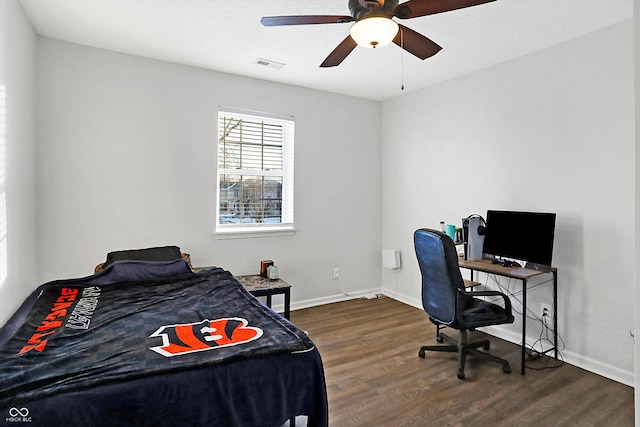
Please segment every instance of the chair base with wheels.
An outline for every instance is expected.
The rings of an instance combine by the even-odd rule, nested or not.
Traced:
[[[470,343],[467,342],[467,330],[459,330],[459,340],[457,341],[451,337],[445,334],[440,332],[436,340],[441,343],[445,341],[450,345],[421,346],[418,355],[421,358],[425,358],[425,351],[450,352],[458,353],[458,371],[457,376],[460,380],[465,378],[464,370],[467,355],[472,355],[482,359],[502,364],[502,369],[504,373],[511,373],[511,368],[508,361],[505,360],[486,352],[490,347],[490,340],[483,340]],[[485,352],[479,350],[480,346]]]

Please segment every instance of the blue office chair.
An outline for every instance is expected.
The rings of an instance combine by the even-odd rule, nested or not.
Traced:
[[[464,369],[467,354],[502,364],[503,373],[511,373],[509,362],[479,349],[481,347],[488,352],[490,345],[489,339],[471,343],[467,343],[467,331],[480,327],[492,325],[512,323],[514,319],[511,308],[511,303],[507,295],[497,291],[484,291],[466,292],[458,264],[458,257],[454,243],[448,235],[435,230],[421,229],[414,232],[415,249],[422,277],[422,298],[423,306],[431,322],[439,326],[447,326],[459,330],[459,336],[456,340],[441,332],[438,326],[437,342],[447,341],[450,345],[421,346],[418,356],[424,359],[426,351],[457,352],[459,361],[457,377],[464,380]],[[479,296],[500,297],[503,301],[504,307],[478,298]]]

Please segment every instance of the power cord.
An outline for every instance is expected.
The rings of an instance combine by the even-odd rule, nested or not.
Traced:
[[[353,295],[344,289],[344,283],[340,274],[335,274],[335,271],[333,279],[335,280],[339,280],[340,284],[341,291],[343,295],[351,297]]]
[[[525,363],[525,367],[529,369],[536,370],[553,369],[558,368],[564,365],[564,358],[562,357],[561,350],[564,350],[565,346],[560,334],[558,337],[562,345],[562,348],[558,348],[558,360],[551,357],[541,357],[554,350],[552,341],[549,336],[549,332],[554,330],[547,323],[548,316],[544,315],[541,320],[542,326],[543,326],[538,340],[533,343],[528,350],[529,356],[526,362],[538,362],[538,364]],[[543,343],[545,342],[549,343],[552,347],[548,350],[544,350]],[[535,350],[535,346],[539,343],[540,345],[540,351]]]
[[[541,366],[533,366],[530,364],[524,364],[528,369],[537,370],[557,368],[564,364],[564,360],[561,353],[566,347],[564,342],[560,334],[557,335],[559,345],[557,349],[558,355],[557,360],[552,357],[541,357],[554,350],[554,344],[550,335],[554,334],[553,326],[548,324],[547,320],[549,316],[544,315],[539,317],[527,306],[527,312],[526,319],[535,320],[539,321],[541,325],[541,331],[537,340],[533,343],[525,348],[528,355],[527,362],[539,361]],[[522,301],[517,297],[524,291],[512,291],[513,280],[510,277],[506,286],[501,283],[497,275],[485,273],[486,279],[484,284],[485,288],[489,288],[490,281],[498,287],[500,291],[516,301],[522,306]],[[550,279],[530,287],[528,291],[553,281]],[[501,297],[487,301],[493,303],[502,302]],[[512,311],[521,316],[523,313],[512,307]],[[552,348],[544,350],[544,343],[548,343]],[[535,349],[539,344],[540,350]]]
[[[394,269],[394,284],[393,297],[394,299],[397,295],[398,281],[398,276],[399,268],[395,268],[397,269]]]

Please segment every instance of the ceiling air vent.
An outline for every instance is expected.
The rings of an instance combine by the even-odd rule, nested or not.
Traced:
[[[261,58],[259,58],[253,63],[260,65],[276,69],[282,69],[285,64],[270,60]]]

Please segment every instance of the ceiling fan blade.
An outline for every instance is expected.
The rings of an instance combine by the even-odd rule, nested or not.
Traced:
[[[276,16],[264,17],[260,20],[263,26],[275,26],[296,25],[319,24],[341,23],[350,22],[354,20],[351,16],[323,15],[305,15],[303,16]]]
[[[398,5],[394,10],[393,15],[401,19],[406,19],[429,15],[478,5],[494,1],[496,0],[410,0]]]
[[[331,67],[339,65],[354,49],[358,44],[348,35],[329,55],[319,67]]]
[[[410,53],[423,60],[434,55],[440,51],[442,47],[423,35],[409,28],[399,24],[400,30],[393,40],[394,43]]]

